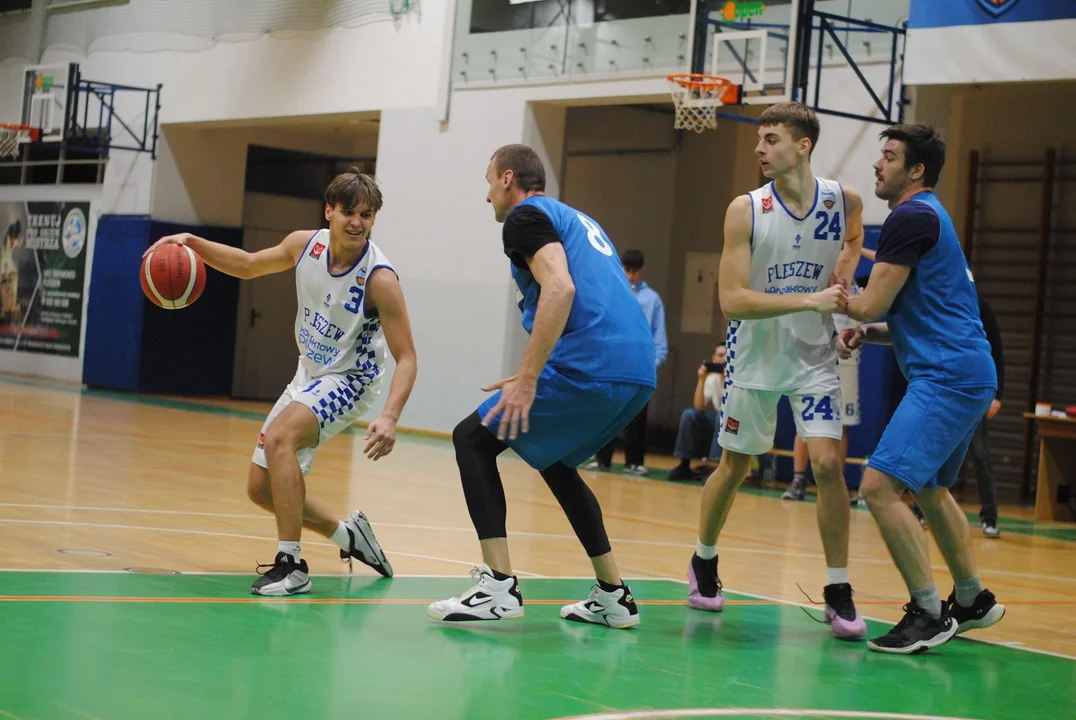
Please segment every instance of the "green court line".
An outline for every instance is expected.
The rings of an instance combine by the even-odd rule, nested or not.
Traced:
[[[188,400],[73,386],[43,379],[7,376],[0,376],[0,382],[31,387],[39,387],[86,396],[154,407],[263,422],[266,414],[255,411],[228,407],[195,400]],[[1064,542],[1076,542],[1076,524],[1069,526],[1039,523],[1032,520],[1000,517],[998,526],[1002,531],[1018,535],[1042,537]],[[652,469],[646,477],[628,473],[622,464],[614,463],[608,472],[636,480],[652,480],[684,485],[702,486],[700,482],[669,480],[662,469]],[[445,448],[451,445],[450,440],[401,429],[397,433],[409,443]],[[778,499],[783,489],[745,483],[739,492]],[[365,428],[354,424],[341,433],[348,435],[365,434]],[[979,527],[978,513],[965,512],[974,531]],[[803,501],[816,503],[816,494],[808,493]],[[853,510],[868,512],[866,507],[853,505]],[[510,457],[519,459],[509,450]]]

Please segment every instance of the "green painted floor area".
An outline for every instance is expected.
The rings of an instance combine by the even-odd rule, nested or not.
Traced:
[[[863,644],[840,643],[798,607],[772,604],[730,593],[725,613],[710,616],[682,605],[685,585],[668,581],[634,581],[631,588],[642,604],[643,625],[627,632],[565,622],[558,617],[559,604],[580,599],[590,590],[587,580],[527,579],[520,583],[528,609],[522,619],[481,625],[445,626],[426,618],[425,603],[466,590],[468,578],[314,577],[314,593],[303,598],[265,599],[249,596],[250,575],[171,575],[3,572],[0,581],[0,717],[33,720],[160,718],[549,718],[674,708],[798,708],[887,713],[996,720],[1071,718],[1076,697],[1076,661],[958,639],[922,657],[894,657],[867,652]],[[734,717],[774,716],[760,711]],[[805,717],[839,717],[817,711]],[[872,634],[887,629],[872,622]]]

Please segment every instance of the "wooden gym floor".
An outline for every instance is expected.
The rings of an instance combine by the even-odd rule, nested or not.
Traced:
[[[643,624],[627,632],[561,622],[557,605],[581,599],[589,592],[591,567],[539,475],[510,455],[500,462],[508,501],[511,550],[528,609],[521,622],[448,628],[426,618],[425,603],[466,590],[469,570],[480,560],[448,441],[403,434],[393,455],[374,464],[361,456],[361,429],[331,440],[317,455],[307,490],[344,516],[359,507],[366,512],[398,575],[384,581],[359,564],[351,575],[327,539],[307,534],[302,548],[315,579],[311,596],[269,600],[247,594],[257,562],[271,562],[276,549],[274,520],[247,501],[244,490],[250,455],[268,404],[176,399],[109,393],[25,378],[0,377],[0,718],[261,718],[307,716],[378,718],[655,718],[659,717],[1068,718],[1076,705],[1076,627],[1068,618],[1076,603],[1076,525],[1032,523],[1023,509],[1004,509],[1000,541],[973,536],[984,582],[1009,609],[1001,624],[917,657],[882,656],[834,639],[803,610],[818,618],[825,567],[812,503],[781,502],[773,490],[743,489],[718,547],[729,606],[718,616],[687,609],[684,576],[694,543],[700,486],[583,472],[600,500],[620,566],[641,605]],[[868,512],[853,508],[850,573],[858,605],[878,635],[899,617],[907,595]],[[952,580],[931,543],[939,591],[948,595]]]

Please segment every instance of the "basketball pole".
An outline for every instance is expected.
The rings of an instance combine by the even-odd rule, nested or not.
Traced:
[[[789,38],[795,38],[796,48],[793,58],[792,72],[786,81],[786,95],[795,101],[808,105],[807,98],[810,64],[810,54],[812,34],[812,23],[814,12],[814,0],[800,0],[799,11],[790,18]]]

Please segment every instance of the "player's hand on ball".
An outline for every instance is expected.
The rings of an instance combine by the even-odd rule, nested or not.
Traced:
[[[864,326],[855,328],[842,330],[838,337],[836,346],[838,357],[843,360],[850,358],[854,350],[864,344],[865,333]]]
[[[987,412],[986,418],[992,418],[997,415],[1001,408],[1002,403],[999,399],[995,398],[992,402]]]
[[[160,246],[167,244],[171,244],[186,245],[189,237],[191,237],[190,233],[182,233],[178,234],[167,236],[161,238],[147,249],[143,255],[143,259]]]
[[[394,447],[396,436],[396,421],[389,417],[381,416],[370,424],[364,438],[367,442],[364,448],[364,454],[372,460],[376,461],[381,457],[388,455]]]
[[[529,432],[529,411],[534,401],[536,390],[536,380],[525,379],[515,375],[482,388],[485,392],[501,389],[501,398],[482,420],[482,426],[488,426],[503,411],[498,427],[497,436],[502,441],[506,439],[515,440],[520,432]]]
[[[824,290],[811,294],[808,298],[808,305],[810,309],[820,313],[827,313],[842,312],[846,310],[848,299],[848,290],[841,284],[836,284],[828,287]]]

